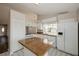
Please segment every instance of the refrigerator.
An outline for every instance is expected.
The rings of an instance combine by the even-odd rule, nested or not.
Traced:
[[[67,20],[61,20],[59,21],[57,26],[58,28],[57,32],[58,30],[57,40],[57,48],[60,50],[72,55],[78,55],[78,22],[77,21],[73,21],[73,19],[67,19],[69,20],[65,19]]]

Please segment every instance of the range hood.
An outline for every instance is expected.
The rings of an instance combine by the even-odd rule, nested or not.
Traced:
[[[26,26],[26,35],[29,34],[36,34],[37,32],[37,28],[32,26]]]

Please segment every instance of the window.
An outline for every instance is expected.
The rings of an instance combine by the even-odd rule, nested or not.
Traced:
[[[46,34],[53,35],[57,35],[57,23],[56,22],[54,23],[50,23],[44,24],[42,25],[43,29],[43,33]]]

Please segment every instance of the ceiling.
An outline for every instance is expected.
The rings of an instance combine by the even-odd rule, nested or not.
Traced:
[[[24,4],[24,6],[28,7],[28,8],[39,15],[50,15],[54,14],[68,11],[69,12],[77,10],[78,7],[79,9],[79,4],[67,3],[41,3],[37,5],[35,4]]]
[[[37,4],[31,3],[10,3],[8,4],[4,4],[10,6],[12,8],[16,8],[20,10],[20,9],[24,12],[31,12],[35,13],[39,15],[51,15],[63,12],[71,12],[75,11],[79,8],[79,4],[77,3],[41,3]]]

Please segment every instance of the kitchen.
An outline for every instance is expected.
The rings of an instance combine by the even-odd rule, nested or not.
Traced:
[[[61,12],[59,13],[59,11],[58,12],[56,15],[54,14],[54,16],[48,16],[46,15],[46,16],[41,16],[41,17],[38,17],[39,15],[38,16],[35,14],[31,12],[28,13],[25,13],[25,10],[24,9],[20,8],[21,6],[24,6],[25,7],[25,5],[29,6],[29,7],[32,7],[30,5],[35,6],[35,4],[4,4],[2,6],[0,6],[1,9],[0,9],[0,15],[1,17],[0,18],[4,20],[0,20],[0,22],[2,22],[2,24],[8,24],[8,32],[7,35],[8,35],[8,38],[9,40],[8,41],[9,41],[9,47],[8,50],[9,50],[10,56],[14,55],[15,56],[17,55],[15,53],[20,50],[22,50],[23,54],[21,54],[22,56],[30,56],[30,55],[33,56],[34,55],[34,56],[37,56],[33,53],[35,51],[35,53],[37,53],[37,55],[41,56],[40,55],[56,56],[57,55],[58,56],[58,55],[61,56],[62,55],[63,56],[64,55],[64,56],[67,56],[68,55],[68,56],[78,55],[78,16],[79,16],[79,14],[77,14],[79,12],[78,9],[77,9],[77,11],[74,11],[74,12],[72,11],[72,12],[69,12],[70,10],[68,12],[66,11],[65,12]],[[40,42],[42,44],[42,42],[38,40],[40,38],[40,40],[42,39],[43,43],[45,43],[44,45],[41,45],[41,46],[45,47],[46,46],[46,48],[44,48],[44,50],[45,52],[44,53],[42,52],[41,53],[43,53],[43,54],[40,54],[40,52],[37,53],[37,50],[36,47],[35,48],[31,46],[32,49],[32,52],[30,51],[30,49],[28,50],[28,46],[30,48],[30,46],[27,44],[27,46],[26,46],[27,48],[24,47],[25,44],[21,42],[24,40],[25,38],[27,42],[28,42],[28,38],[29,40],[32,39],[33,40],[32,42],[34,41],[35,42],[33,39],[35,39],[36,40],[36,42],[38,42],[38,43],[36,43],[36,44],[38,44],[38,46],[40,45],[38,43]],[[58,6],[59,8],[62,4],[56,4],[57,5],[56,7]],[[49,48],[51,48],[50,51],[47,51]],[[77,4],[72,4],[70,6],[72,6]],[[35,45],[35,43],[32,44],[32,43],[28,43],[32,45],[34,44]],[[53,4],[47,4],[48,5],[50,6],[50,5],[53,5]],[[5,23],[5,18],[7,20],[6,23]],[[39,4],[42,5],[44,7],[44,4]],[[43,48],[40,48],[41,50],[42,51]],[[17,7],[13,7],[14,6],[16,5]],[[9,7],[5,7],[5,5]],[[53,47],[51,48],[51,44]],[[61,9],[58,10],[61,10],[62,9],[62,6]],[[48,45],[45,45],[45,44],[48,44]],[[59,7],[58,5],[60,5]],[[19,8],[18,6],[20,6]],[[45,49],[47,49],[46,51]],[[65,4],[68,5],[68,4]],[[74,7],[71,7],[74,8]],[[19,40],[22,40],[22,41]],[[36,50],[33,49],[36,49]],[[50,8],[48,7],[48,8]],[[75,8],[77,8],[75,7]],[[49,14],[47,13],[47,14]],[[38,18],[40,18],[38,19]],[[29,38],[31,38],[29,39]],[[52,52],[52,51],[54,51]],[[46,4],[45,4],[46,5]],[[64,5],[64,4],[63,5]],[[64,6],[63,7],[64,7]],[[13,7],[13,8],[12,7]],[[70,8],[70,7],[69,7]],[[5,9],[5,10],[4,10]],[[57,11],[56,11],[57,12]],[[5,13],[4,13],[5,12]],[[73,12],[73,13],[72,13]],[[40,19],[40,20],[39,20]],[[37,39],[38,38],[38,39]],[[20,42],[19,41],[20,41]],[[15,54],[15,55],[14,54]]]

